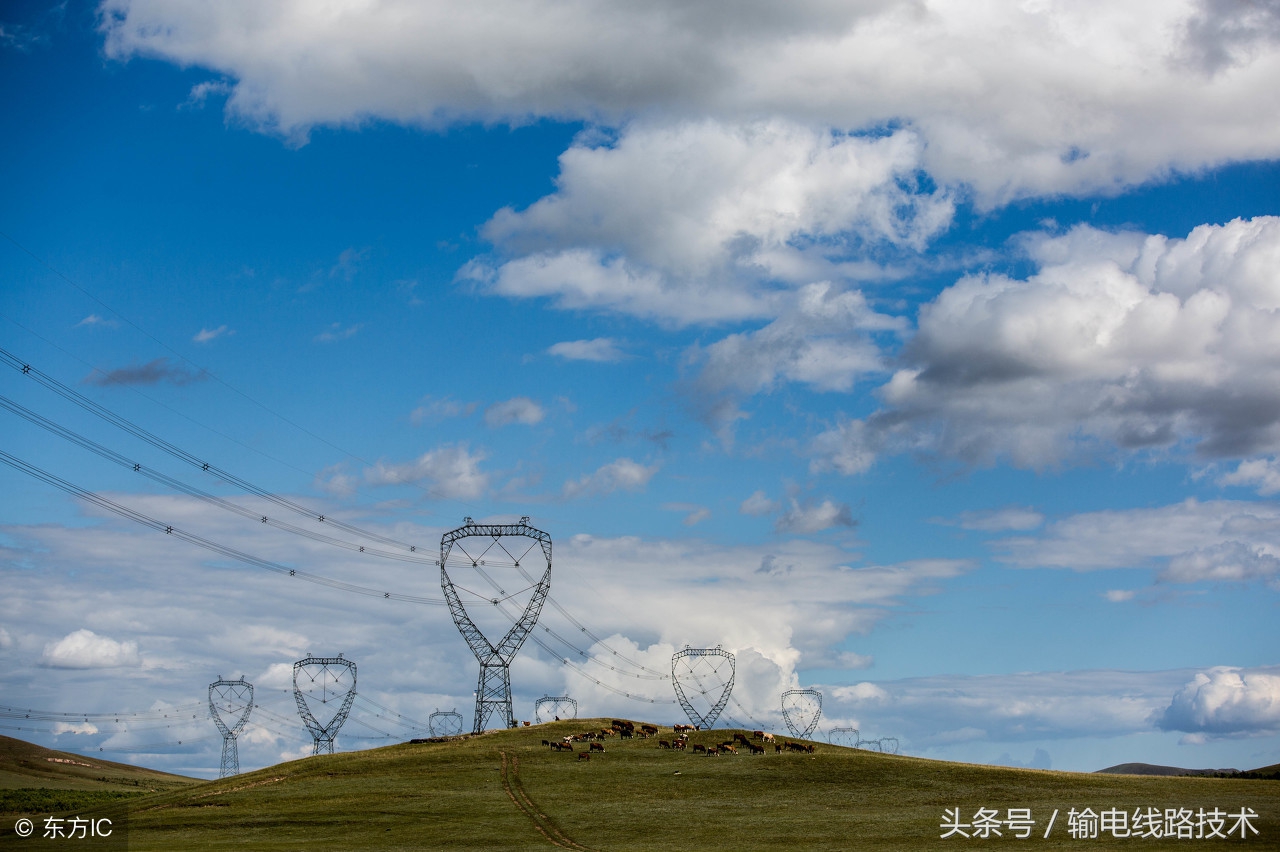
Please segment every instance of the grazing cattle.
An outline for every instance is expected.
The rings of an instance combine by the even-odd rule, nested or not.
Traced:
[[[590,752],[582,752],[577,754],[578,760],[590,760]]]
[[[619,733],[620,738],[624,739],[628,739],[632,738],[633,734],[631,729],[623,728]]]
[[[641,727],[642,732],[650,736],[655,736],[659,733],[659,729],[655,726],[647,724],[643,724]]]
[[[760,738],[767,742],[775,742],[775,736],[771,733],[762,733]]]
[[[659,740],[659,748],[670,749],[672,748],[671,742],[664,740]]]
[[[672,727],[675,733],[694,731],[696,729],[694,725],[677,724]]]
[[[764,754],[765,750],[762,746],[758,746],[754,744],[748,744],[748,748],[750,749],[750,753],[754,755],[759,754]]]
[[[701,744],[694,744],[693,749],[693,753],[703,752],[704,754],[708,750],[706,746]]]
[[[748,745],[749,741],[746,735],[741,733],[734,733],[732,742],[740,742],[745,745]]]
[[[764,738],[764,732],[760,730],[754,730],[752,736],[756,739],[760,739]]]
[[[678,750],[685,750],[687,745],[687,741],[683,739],[679,739],[672,742],[672,748]]]
[[[721,751],[731,753],[737,755],[738,753],[735,747],[731,745],[722,745],[720,748]]]
[[[716,747],[712,746],[707,748],[706,751],[707,756],[719,756],[719,751]]]
[[[775,753],[779,753],[779,755],[782,751],[782,746],[780,745],[775,744]]]
[[[604,744],[594,742],[590,744],[589,751],[597,751],[603,753],[605,750]]]
[[[544,746],[550,746],[551,744],[549,741],[544,739],[540,743]]]

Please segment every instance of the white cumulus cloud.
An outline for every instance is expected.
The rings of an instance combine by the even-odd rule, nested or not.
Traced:
[[[232,87],[225,108],[234,119],[302,141],[311,127],[385,121],[438,127],[457,122],[523,122],[542,116],[619,125],[640,116],[709,115],[726,121],[763,115],[834,128],[910,127],[923,141],[924,166],[941,181],[970,183],[983,198],[997,201],[1021,195],[1110,190],[1167,173],[1280,153],[1280,130],[1271,119],[1280,108],[1276,15],[1268,4],[1178,0],[1082,0],[1072,3],[999,0],[979,5],[907,0],[833,4],[819,0],[728,7],[714,2],[629,5],[593,0],[564,3],[499,0],[466,4],[389,0],[376,4],[345,2],[316,7],[279,0],[107,0],[99,6],[108,57],[143,56],[206,69]]]
[[[835,527],[851,528],[856,526],[849,505],[827,499],[820,502],[809,502],[803,503],[792,497],[789,508],[777,519],[776,528],[780,531],[801,534],[815,533]]]
[[[87,629],[81,629],[71,633],[59,640],[45,645],[41,659],[44,665],[60,668],[86,669],[140,666],[140,660],[137,643],[132,641],[120,642],[98,635]]]
[[[878,392],[886,407],[862,421],[840,424],[814,439],[814,467],[859,473],[879,452],[925,450],[980,465],[1002,460],[1040,470],[1082,453],[1188,448],[1205,457],[1238,457],[1280,450],[1280,296],[1275,271],[1280,261],[1280,217],[1260,217],[1197,227],[1184,239],[1133,233],[1112,234],[1081,225],[1061,236],[1030,236],[1025,244],[1040,270],[1025,281],[987,273],[965,277],[920,309],[917,333],[907,346],[903,366]],[[1262,471],[1247,469],[1245,475],[1256,479]]]
[[[407,463],[395,464],[380,461],[363,471],[364,480],[371,485],[379,486],[426,483],[433,494],[443,497],[461,499],[472,499],[482,496],[488,487],[489,475],[480,469],[480,464],[487,456],[482,452],[472,453],[465,444],[443,446],[425,453],[415,460]]]
[[[495,428],[511,424],[535,425],[544,419],[545,413],[541,405],[528,397],[520,396],[508,400],[492,404],[485,411],[484,418],[487,425]]]
[[[597,338],[586,340],[566,341],[555,344],[548,348],[547,353],[568,360],[581,360],[599,362],[614,362],[622,360],[627,357],[625,353],[612,338]]]
[[[1280,671],[1273,669],[1244,669],[1232,667],[1215,667],[1199,673],[1173,695],[1172,699],[1156,721],[1161,729],[1206,734],[1212,736],[1270,733],[1280,731]]]
[[[608,494],[619,490],[636,491],[643,489],[659,469],[658,465],[647,466],[624,457],[618,459],[575,481],[567,481],[563,488],[563,496],[570,499],[583,496]]]

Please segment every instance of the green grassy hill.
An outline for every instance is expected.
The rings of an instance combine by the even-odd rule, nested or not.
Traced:
[[[0,735],[0,790],[35,788],[66,790],[101,790],[125,792],[157,792],[188,784],[199,783],[197,779],[99,759],[83,755],[52,750],[21,740]]]
[[[1235,812],[1248,807],[1259,814],[1246,849],[1280,849],[1280,785],[1269,781],[1207,778],[1164,778],[1037,771],[950,763],[839,748],[817,742],[817,752],[708,757],[658,748],[657,739],[605,740],[606,751],[587,760],[547,749],[540,742],[609,724],[607,720],[578,720],[452,740],[309,758],[218,781],[195,784],[131,800],[129,849],[382,850],[520,850],[561,848],[580,850],[829,850],[948,848],[1031,845],[1035,848],[1185,848],[1187,841],[1103,837],[1090,841],[1071,839],[1065,831],[1068,809],[1186,808]],[[1001,838],[939,838],[945,810],[958,807],[967,824],[979,808],[996,809],[1002,820],[1010,808],[1029,808],[1035,824],[1029,841],[1014,839],[1006,825]],[[695,733],[693,743],[716,744],[733,732]],[[1054,809],[1059,811],[1050,838],[1042,837]]]

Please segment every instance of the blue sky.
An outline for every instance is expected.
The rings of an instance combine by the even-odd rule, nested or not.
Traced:
[[[1280,460],[1280,137],[1274,125],[1280,20],[1270,6],[1244,3],[995,3],[963,15],[944,3],[717,9],[716,5],[480,4],[463,12],[429,4],[335,5],[309,17],[286,3],[103,2],[8,5],[1,19],[0,347],[90,400],[256,486],[375,533],[430,549],[465,516],[504,522],[527,514],[556,541],[553,598],[541,621],[601,661],[622,650],[627,665],[584,663],[590,680],[531,643],[512,666],[517,715],[529,719],[537,696],[571,694],[584,714],[679,720],[665,673],[675,649],[721,645],[738,658],[730,719],[781,727],[780,693],[801,686],[824,693],[822,730],[849,725],[925,757],[1089,770],[1126,761],[1247,768],[1279,762]],[[249,678],[264,706],[292,720],[288,668],[304,653],[343,654],[359,662],[360,694],[344,749],[379,743],[378,705],[418,720],[454,706],[469,717],[477,666],[442,608],[355,597],[280,577],[170,540],[7,467],[0,468],[0,677],[7,706],[69,712],[156,712],[200,702],[217,676]],[[266,528],[155,485],[3,410],[3,451],[82,488],[231,548],[324,576],[408,595],[440,597],[438,571],[361,556]],[[217,774],[219,744],[211,721],[150,731],[133,724],[5,732],[193,774]],[[262,500],[172,460],[4,366],[0,396],[136,461],[264,514]],[[240,764],[257,767],[310,750],[300,724],[273,722],[245,735]]]

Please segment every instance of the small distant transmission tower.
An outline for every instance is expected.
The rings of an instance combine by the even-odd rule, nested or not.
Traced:
[[[794,737],[801,739],[807,738],[814,731],[821,716],[822,694],[815,689],[791,689],[782,694],[781,699],[784,721]]]
[[[441,711],[437,710],[429,716],[428,725],[432,737],[448,737],[461,735],[463,727],[463,716],[455,711]]]
[[[529,517],[522,517],[518,524],[476,524],[468,516],[463,526],[442,536],[440,558],[441,586],[455,624],[480,664],[473,732],[481,733],[494,713],[501,717],[504,727],[514,727],[509,665],[535,625],[549,591],[552,563],[552,540],[547,533],[529,526]],[[468,614],[447,571],[449,564],[481,569],[485,566],[513,567],[522,571],[521,562],[538,544],[545,559],[545,569],[540,580],[533,581],[531,598],[512,627],[496,644],[487,639]],[[519,546],[508,548],[512,538],[532,539],[527,548]],[[498,608],[508,596],[500,591],[488,602]],[[450,564],[450,557],[455,547],[461,555]]]
[[[672,682],[678,701],[691,722],[700,728],[711,728],[729,700],[735,682],[735,655],[718,647],[711,649],[695,649],[687,647],[672,656]],[[701,698],[709,707],[705,714],[699,713],[692,703],[692,698]],[[714,694],[717,689],[721,690],[718,696]],[[727,667],[727,679],[723,674]]]
[[[323,751],[333,754],[333,740],[347,718],[356,694],[356,664],[340,655],[334,658],[309,656],[295,663],[293,669],[294,694],[300,716],[313,738],[313,756]],[[316,719],[315,711],[320,711],[322,716],[329,715],[323,710],[332,704],[337,705],[328,722],[323,724]]]
[[[834,745],[851,748],[856,748],[861,740],[859,729],[851,727],[833,727],[828,734],[828,742]]]
[[[238,747],[237,738],[247,722],[253,706],[253,686],[242,677],[234,681],[220,678],[209,686],[209,705],[211,715],[223,737],[219,779],[239,775]]]
[[[555,697],[545,696],[535,701],[535,722],[540,723],[555,719],[568,720],[577,718],[578,705],[576,700],[568,696],[561,696]]]

